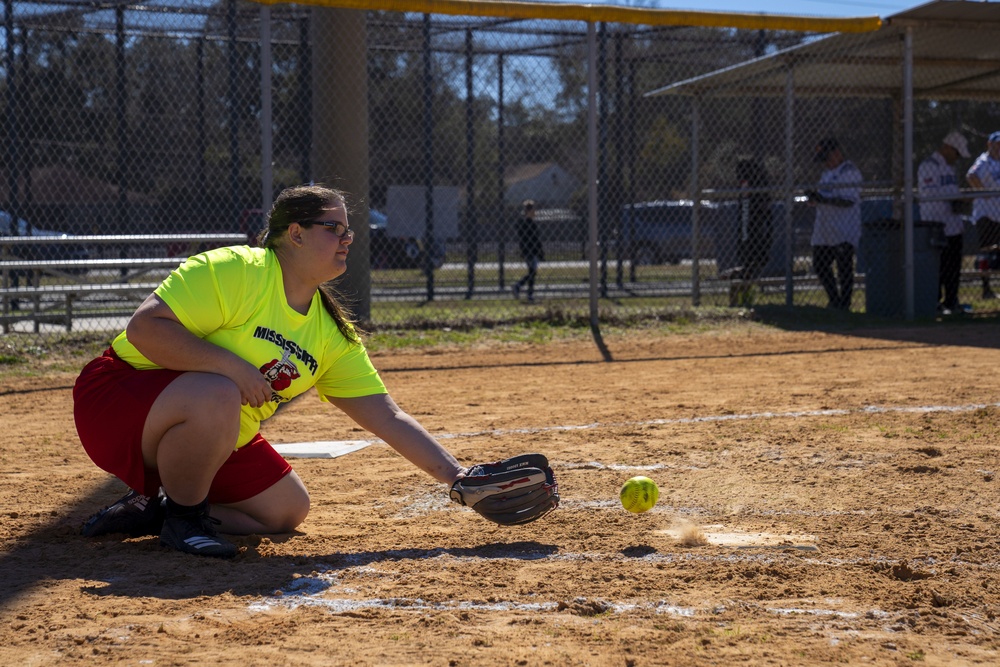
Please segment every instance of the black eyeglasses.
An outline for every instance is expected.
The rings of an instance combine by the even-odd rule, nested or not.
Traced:
[[[327,222],[321,221],[312,221],[312,224],[314,224],[334,229],[334,235],[341,239],[347,238],[348,239],[353,240],[355,236],[355,232],[342,222],[336,221]]]

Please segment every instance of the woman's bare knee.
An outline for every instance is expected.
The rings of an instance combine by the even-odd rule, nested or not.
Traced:
[[[240,392],[235,383],[223,376],[209,373],[185,373],[168,385],[155,400],[148,415],[143,435],[144,445],[155,446],[167,431],[178,425],[183,424],[194,429],[204,429],[209,436],[237,438],[239,430],[241,402]]]
[[[267,523],[276,533],[293,531],[304,521],[310,509],[310,499],[308,493],[300,483],[296,485],[289,484],[282,494],[280,505],[274,507],[274,512],[267,517]]]
[[[302,524],[308,514],[310,507],[309,500],[307,496],[304,503],[297,504],[294,506],[288,506],[281,509],[285,510],[273,519],[273,524],[269,526],[271,532],[277,533],[292,532]]]
[[[223,521],[224,532],[245,533],[262,533],[266,534],[292,532],[305,520],[310,508],[310,500],[308,492],[296,473],[292,471],[269,488],[251,498],[240,502],[219,506],[218,518]]]
[[[214,423],[219,423],[220,419],[228,418],[233,419],[238,423],[241,409],[241,397],[239,389],[233,381],[221,375],[206,373],[188,374],[199,376],[195,380],[191,395],[194,400],[191,409],[188,413],[189,417],[198,417],[206,419]]]

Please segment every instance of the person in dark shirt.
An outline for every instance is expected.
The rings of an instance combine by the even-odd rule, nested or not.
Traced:
[[[534,295],[535,281],[539,264],[544,258],[544,251],[540,237],[539,230],[535,217],[535,202],[529,199],[524,201],[522,205],[522,213],[516,225],[516,231],[520,252],[527,268],[527,273],[511,287],[516,299],[518,298],[522,289],[527,285],[527,302],[534,302]]]
[[[737,164],[736,173],[740,188],[745,191],[740,200],[740,223],[739,258],[742,269],[741,276],[744,280],[754,280],[759,278],[769,259],[772,239],[771,198],[766,189],[769,185],[769,179],[763,167],[753,160],[740,160]]]

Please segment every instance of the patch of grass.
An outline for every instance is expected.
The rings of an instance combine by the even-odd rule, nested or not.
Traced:
[[[101,353],[109,345],[109,339],[105,335],[90,333],[71,333],[49,337],[43,341],[23,335],[0,335],[0,364],[4,376],[19,377],[35,376],[49,372],[78,372],[87,361]]]
[[[397,306],[390,313],[382,311],[373,314],[373,320],[361,324],[368,333],[365,339],[367,347],[372,351],[445,346],[532,343],[539,344],[557,341],[588,339],[592,337],[589,312],[585,304],[552,302],[521,312],[499,314],[494,310],[488,312],[481,310],[481,304],[464,305],[450,302],[446,304],[425,304],[421,307]],[[633,302],[628,308],[602,303],[599,327],[603,337],[627,336],[639,333],[654,333],[662,335],[685,334],[730,330],[734,327],[767,327],[754,321],[753,312],[723,308],[664,307],[661,302],[658,308],[636,309]]]
[[[522,343],[539,344],[545,343],[558,339],[578,338],[590,335],[589,330],[570,330],[548,326],[537,322],[527,322],[517,324],[486,327],[458,328],[450,327],[434,328],[377,330],[369,333],[365,340],[366,347],[373,352],[408,349],[421,349],[492,344],[518,344]]]
[[[366,330],[365,344],[373,353],[410,349],[427,351],[460,347],[531,344],[592,339],[589,304],[585,299],[546,299],[535,304],[505,300],[474,299],[408,303],[376,302],[370,319],[359,324]],[[856,331],[863,336],[865,328],[877,327],[877,336],[898,336],[900,340],[922,341],[922,331],[933,331],[940,323],[908,323],[896,320],[877,320],[860,313],[845,313],[816,307],[757,304],[752,308],[734,308],[712,305],[691,306],[690,297],[653,297],[631,296],[627,299],[600,299],[599,324],[601,335],[612,348],[615,340],[636,336],[711,335],[770,330]],[[118,331],[92,332],[0,334],[0,371],[5,375],[34,375],[44,371],[78,371],[92,357],[99,355]],[[957,324],[967,328],[997,322],[997,317],[966,318]],[[994,411],[986,410],[976,418],[992,419]]]

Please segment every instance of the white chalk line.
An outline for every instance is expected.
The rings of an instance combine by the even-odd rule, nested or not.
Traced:
[[[548,432],[564,432],[611,428],[690,424],[763,419],[779,419],[833,416],[844,416],[852,414],[884,414],[895,413],[916,414],[969,412],[983,409],[1000,407],[1000,402],[947,406],[866,406],[859,408],[777,412],[761,412],[734,414],[612,422],[594,422],[585,424],[530,427],[511,429],[493,429],[453,433],[433,434],[436,439],[448,439],[540,434]],[[334,458],[377,443],[385,443],[380,439],[365,440],[329,441],[277,444],[273,446],[282,456],[300,458]],[[655,470],[662,466],[658,464],[647,466],[620,466],[616,468],[614,464],[606,464],[608,469],[642,469]]]
[[[529,427],[514,429],[497,429],[450,434],[436,434],[435,437],[442,439],[505,435],[520,435],[559,431],[591,430],[605,428],[684,424],[746,420],[793,418],[824,416],[843,416],[851,414],[874,413],[910,413],[967,412],[989,408],[1000,407],[999,403],[970,404],[958,406],[867,406],[851,409],[828,409],[804,411],[772,412],[760,412],[739,414],[713,415],[692,417],[613,422],[595,422],[587,424],[540,427]]]
[[[365,609],[382,609],[416,611],[466,610],[485,611],[505,611],[552,612],[559,611],[561,603],[553,602],[527,603],[509,601],[489,602],[451,600],[440,602],[429,602],[419,598],[396,598],[351,600],[343,598],[333,599],[324,599],[305,597],[290,602],[281,597],[279,603],[265,601],[251,604],[248,610],[260,612],[272,611],[277,605],[293,609],[304,606],[325,608],[332,613],[352,612]],[[589,605],[595,615],[602,612],[613,613],[621,613],[651,609],[656,613],[684,617],[693,617],[698,613],[696,609],[674,606],[662,600],[654,603],[639,603],[633,604],[598,602],[596,607]],[[589,600],[577,598],[573,603],[587,606]]]
[[[561,602],[535,602],[451,600],[431,603],[420,598],[381,598],[355,599],[322,597],[336,585],[337,576],[333,568],[325,573],[293,580],[286,589],[251,604],[250,611],[267,611],[276,607],[318,606],[339,613],[375,608],[426,611],[449,609],[495,611],[558,611]],[[866,406],[854,409],[831,409],[804,411],[768,412],[615,422],[509,429],[495,429],[434,435],[439,439],[531,434],[606,428],[717,422],[745,420],[838,416],[867,413],[903,413],[914,414],[971,412],[977,410],[1000,407],[999,402],[954,406]],[[598,554],[541,554],[531,560],[573,561],[616,560],[632,562],[675,563],[684,561],[772,563],[787,557],[779,553],[742,551],[726,554],[650,554],[636,558]],[[275,446],[286,450],[288,456],[333,458],[383,441],[376,439],[292,444]],[[699,613],[719,614],[725,608],[718,606],[703,610],[672,605],[663,600],[645,603],[599,603],[605,612],[618,613],[648,609],[678,617],[692,617]],[[883,557],[865,557],[850,559],[797,558],[796,562],[826,567],[897,562]],[[777,615],[802,614],[856,619],[862,613],[825,609],[767,607],[762,609]],[[573,468],[623,470],[655,470],[672,467],[664,464],[637,466],[589,462],[566,465]],[[969,562],[954,558],[947,562],[977,569],[1000,571],[998,564]],[[863,612],[865,618],[883,619],[889,616],[888,612],[874,609]],[[441,557],[424,553],[423,558]],[[524,561],[523,555],[512,560]],[[340,589],[345,593],[354,592],[349,589]],[[586,603],[582,598],[574,603]]]
[[[576,598],[570,604],[553,602],[525,603],[506,601],[493,603],[465,601],[428,602],[418,598],[397,598],[353,600],[341,598],[337,599],[319,599],[308,597],[290,601],[282,599],[280,604],[265,602],[251,604],[249,610],[253,612],[268,612],[279,606],[294,609],[300,607],[317,607],[325,609],[331,613],[346,613],[372,609],[416,611],[422,612],[452,610],[487,611],[555,612],[578,605],[585,607],[587,616],[602,613],[618,614],[649,610],[655,613],[684,618],[693,618],[700,614],[719,615],[727,610],[724,605],[701,609],[673,605],[664,600],[647,603],[612,603]],[[764,611],[781,616],[804,615],[839,618],[852,620],[862,618],[883,620],[892,617],[889,612],[877,609],[860,612],[843,611],[828,609],[759,607]]]
[[[582,608],[585,614],[609,613],[614,614],[649,611],[659,614],[690,618],[700,615],[716,615],[726,610],[723,604],[700,608],[677,605],[663,599],[635,602],[616,602],[597,599],[576,598],[570,601],[458,600],[430,601],[416,597],[368,598],[344,596],[359,593],[357,589],[344,586],[340,583],[342,573],[379,578],[393,575],[376,567],[380,563],[390,564],[397,559],[443,560],[442,567],[474,563],[482,559],[468,556],[452,556],[443,549],[430,550],[394,550],[385,552],[385,561],[376,561],[356,555],[346,557],[347,566],[320,565],[311,575],[294,578],[286,587],[249,605],[249,611],[266,612],[278,608],[321,607],[335,614],[370,609],[426,612],[448,610],[555,612],[565,609]],[[775,553],[753,553],[739,551],[729,554],[666,554],[654,553],[639,557],[600,553],[539,553],[526,558],[532,561],[569,562],[615,562],[636,565],[689,562],[773,564],[790,557]],[[863,618],[881,620],[892,616],[889,612],[878,609],[853,611],[814,607],[761,607],[762,610],[775,615],[801,615],[830,616],[848,619]],[[794,556],[794,563],[825,567],[833,567],[898,563],[893,558],[861,557],[853,559],[825,559]],[[971,568],[994,569],[998,567],[952,559],[917,558],[912,560],[915,566],[935,573],[937,568],[960,563]],[[524,562],[527,555],[520,553],[506,557],[489,557],[490,561]]]

